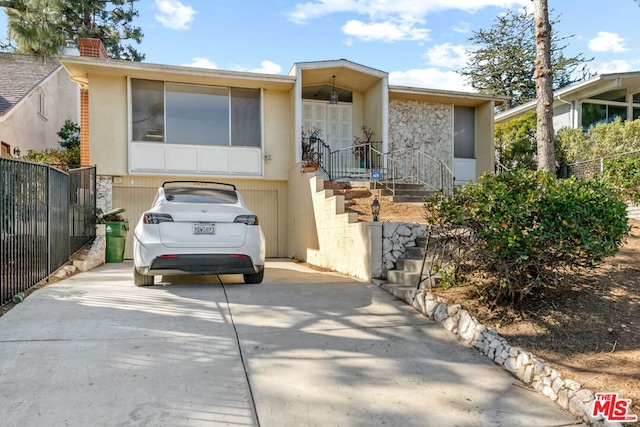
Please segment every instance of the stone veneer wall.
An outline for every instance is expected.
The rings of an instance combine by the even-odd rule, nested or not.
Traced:
[[[390,152],[410,148],[415,148],[434,158],[444,160],[452,168],[453,148],[453,105],[422,102],[418,101],[390,99],[389,104],[389,148]]]
[[[395,268],[398,259],[405,255],[407,247],[416,247],[415,239],[424,235],[426,228],[424,224],[414,223],[383,223],[383,231],[382,254],[383,259],[384,277],[386,277],[386,271],[390,270]]]
[[[112,204],[112,178],[109,176],[97,176],[96,185],[96,208],[100,209],[104,212],[113,209]]]

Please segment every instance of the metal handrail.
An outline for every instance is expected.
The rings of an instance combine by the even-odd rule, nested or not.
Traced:
[[[425,153],[416,148],[407,148],[389,153],[389,158],[393,158],[396,162],[397,172],[393,179],[408,183],[419,184],[436,191],[442,191],[447,195],[452,195],[455,179],[453,172],[449,166],[444,162]]]
[[[313,148],[314,160],[318,162],[320,169],[326,173],[330,180],[355,179],[372,181],[371,171],[379,171],[380,179],[375,182],[395,194],[396,190],[396,182],[401,182],[419,184],[435,191],[442,191],[446,195],[452,195],[455,178],[452,170],[444,161],[435,158],[415,148],[409,148],[387,153],[381,151],[382,141],[369,142],[333,150],[320,138],[306,141],[308,146]]]

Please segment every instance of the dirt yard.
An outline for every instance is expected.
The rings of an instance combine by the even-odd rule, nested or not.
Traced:
[[[459,303],[487,327],[494,328],[513,345],[523,348],[540,357],[562,374],[564,378],[573,379],[592,391],[619,393],[620,397],[632,399],[633,412],[640,415],[640,221],[631,221],[632,232],[619,253],[594,270],[586,271],[563,278],[566,286],[555,294],[518,312],[511,310],[490,310],[479,303],[475,296],[473,283],[451,289],[439,289],[435,291],[451,303]],[[421,204],[392,204],[388,198],[381,197],[380,221],[424,222]],[[349,208],[359,213],[359,220],[371,221],[370,206],[374,196],[370,194],[354,200]]]

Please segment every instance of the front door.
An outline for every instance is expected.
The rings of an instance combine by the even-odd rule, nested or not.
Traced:
[[[333,151],[352,146],[352,104],[330,104],[325,101],[317,101],[303,100],[303,128],[307,133],[312,129],[317,129],[321,131],[320,137]]]

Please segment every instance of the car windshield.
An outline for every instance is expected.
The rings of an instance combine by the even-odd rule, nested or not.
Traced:
[[[177,203],[191,203],[214,204],[233,204],[237,203],[238,199],[235,191],[209,188],[165,188],[165,196],[167,201]]]

